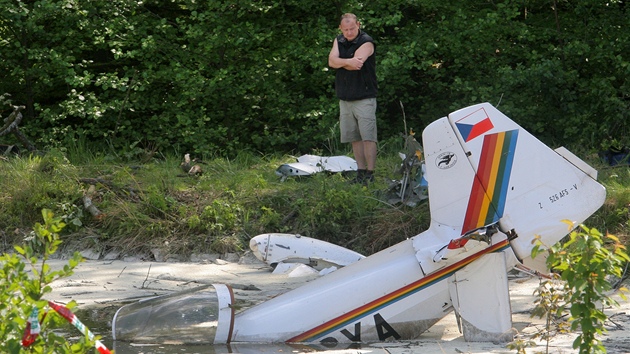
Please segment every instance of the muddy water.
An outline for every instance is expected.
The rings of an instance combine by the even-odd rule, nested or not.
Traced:
[[[219,354],[228,353],[261,354],[273,353],[277,354],[292,353],[315,353],[333,350],[339,353],[345,352],[355,354],[363,352],[362,347],[368,351],[373,351],[375,348],[369,348],[369,344],[328,343],[324,345],[318,344],[311,345],[301,344],[290,344],[278,343],[274,344],[262,343],[236,343],[217,345],[143,344],[136,344],[112,340],[111,325],[111,319],[115,311],[123,304],[117,304],[101,308],[93,308],[89,310],[76,311],[76,314],[93,333],[101,338],[101,342],[106,345],[108,349],[115,350],[115,354],[197,354]],[[76,333],[69,333],[69,337],[76,336]]]
[[[439,353],[468,353],[501,354],[515,352],[507,350],[504,343],[478,342],[465,342],[462,335],[459,331],[457,322],[454,316],[447,316],[437,323],[415,340],[387,343],[368,343],[354,348],[340,345],[331,348],[290,346],[285,344],[256,344],[206,345],[202,346],[192,345],[136,345],[119,342],[113,344],[111,330],[111,321],[115,312],[122,305],[111,303],[105,308],[77,311],[77,316],[97,335],[101,336],[103,343],[111,349],[115,349],[117,354],[127,354],[222,353],[267,353],[286,354],[319,352],[328,351],[328,354],[342,354],[377,353],[382,354]],[[513,327],[519,331],[521,338],[527,340],[532,334],[537,333],[545,326],[544,319],[530,316],[534,301],[533,292],[539,283],[539,279],[519,279],[511,281],[510,290]],[[609,332],[602,338],[609,354],[630,354],[630,330],[630,301],[620,300],[621,308],[615,307],[607,310],[610,320],[607,327]],[[563,353],[576,353],[571,346],[576,334],[556,335],[547,349],[547,343],[542,342],[528,351]],[[70,337],[77,336],[77,332],[73,330]]]
[[[345,345],[333,348],[329,348],[314,346],[278,344],[250,344],[210,345],[134,345],[127,343],[116,342],[109,349],[115,349],[115,354],[168,354],[181,353],[190,354],[197,353],[201,354],[238,353],[248,354],[295,353],[307,353],[322,352],[328,350],[343,351],[348,350],[348,353],[362,353],[361,346],[355,344]],[[366,348],[366,351],[373,351],[374,347],[370,349]]]
[[[114,349],[116,354],[162,354],[185,353],[193,354],[196,353],[202,354],[225,353],[230,353],[229,348],[214,348],[214,346],[198,346],[160,345],[134,345],[127,343],[117,342],[113,344],[105,343],[109,349]]]

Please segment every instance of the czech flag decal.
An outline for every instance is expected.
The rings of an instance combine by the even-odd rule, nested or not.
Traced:
[[[482,108],[461,119],[455,123],[457,127],[465,142],[468,142],[494,128],[494,126],[491,121],[486,112],[485,109]]]

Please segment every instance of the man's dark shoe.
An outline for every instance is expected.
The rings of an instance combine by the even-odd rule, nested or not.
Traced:
[[[363,169],[358,169],[357,172],[356,176],[348,183],[352,184],[356,184],[363,183],[367,170]]]
[[[363,180],[360,182],[363,183],[366,187],[370,183],[374,182],[374,171],[368,170],[367,169],[363,176]]]

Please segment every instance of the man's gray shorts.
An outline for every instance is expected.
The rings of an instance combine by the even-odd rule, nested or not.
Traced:
[[[377,105],[376,98],[362,99],[364,100],[348,101],[340,100],[340,127],[341,137],[340,139],[342,143],[348,143],[356,141],[377,141],[376,109]]]

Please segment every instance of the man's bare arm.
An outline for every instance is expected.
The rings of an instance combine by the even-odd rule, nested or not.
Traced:
[[[374,44],[370,42],[367,42],[360,46],[356,51],[354,55],[354,57],[359,59],[363,62],[365,62],[369,56],[370,57],[374,52]]]
[[[328,63],[330,67],[337,69],[338,68],[343,68],[349,70],[360,70],[364,63],[366,59],[374,53],[374,46],[372,42],[365,43],[358,48],[355,53],[353,58],[349,58],[345,59],[339,57],[339,53],[337,41],[335,39],[333,42],[333,46],[329,55]]]

